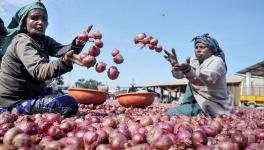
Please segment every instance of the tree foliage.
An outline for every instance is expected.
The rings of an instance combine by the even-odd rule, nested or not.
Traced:
[[[92,79],[86,80],[83,78],[80,79],[79,78],[77,82],[75,82],[75,86],[81,88],[98,89],[96,88],[100,85],[103,85],[102,82],[97,81]]]

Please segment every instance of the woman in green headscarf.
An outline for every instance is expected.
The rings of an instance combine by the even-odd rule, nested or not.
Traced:
[[[45,32],[48,25],[48,15],[45,6],[40,2],[34,2],[34,3],[24,6],[16,13],[8,27],[8,31],[9,33],[6,38],[1,52],[4,53],[1,66],[0,77],[0,111],[9,111],[14,110],[22,114],[39,113],[51,112],[60,113],[67,115],[72,115],[76,113],[78,109],[78,105],[72,96],[55,94],[47,88],[45,81],[61,75],[72,70],[73,66],[73,60],[78,61],[78,56],[77,54],[81,52],[83,45],[77,45],[75,38],[70,45],[63,45],[57,42],[53,39],[45,35]],[[58,57],[59,59],[52,61],[49,60],[49,56]]]

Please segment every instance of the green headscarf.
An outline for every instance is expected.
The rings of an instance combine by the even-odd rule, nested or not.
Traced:
[[[22,30],[23,32],[23,21],[27,15],[29,11],[31,11],[33,9],[42,9],[47,12],[47,11],[43,3],[39,2],[36,2],[29,4],[25,6],[18,10],[12,18],[11,22],[10,23],[7,27],[8,34],[5,39],[2,48],[0,50],[0,55],[4,55],[5,52],[7,48],[11,42],[14,37],[19,33],[21,33]]]

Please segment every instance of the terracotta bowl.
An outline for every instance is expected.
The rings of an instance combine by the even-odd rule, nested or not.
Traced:
[[[130,93],[120,94],[116,96],[116,98],[121,106],[128,107],[143,107],[148,106],[152,104],[156,95],[155,93],[151,92],[132,92]]]
[[[69,95],[74,97],[78,103],[87,104],[93,104],[98,105],[104,103],[108,97],[108,93],[96,90],[91,89],[79,88],[70,88],[69,87],[68,92]]]

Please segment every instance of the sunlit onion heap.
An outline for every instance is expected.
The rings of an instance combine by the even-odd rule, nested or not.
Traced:
[[[134,42],[135,44],[139,44],[143,45],[140,47],[143,48],[147,46],[149,46],[147,47],[151,50],[154,50],[159,53],[162,52],[163,48],[162,46],[158,44],[158,39],[152,36],[148,36],[144,33],[141,33],[137,34],[134,38]]]
[[[16,113],[10,113],[6,112],[0,113],[0,149],[7,150],[89,150],[145,150],[244,150],[264,150],[264,109],[240,108],[235,108],[232,115],[221,115],[215,118],[199,115],[194,117],[183,115],[168,116],[165,112],[170,107],[175,107],[175,104],[170,104],[154,103],[150,106],[143,108],[122,107],[116,100],[106,100],[102,105],[83,104],[79,104],[79,114],[67,118],[60,114],[49,113],[29,115],[20,115]]]

